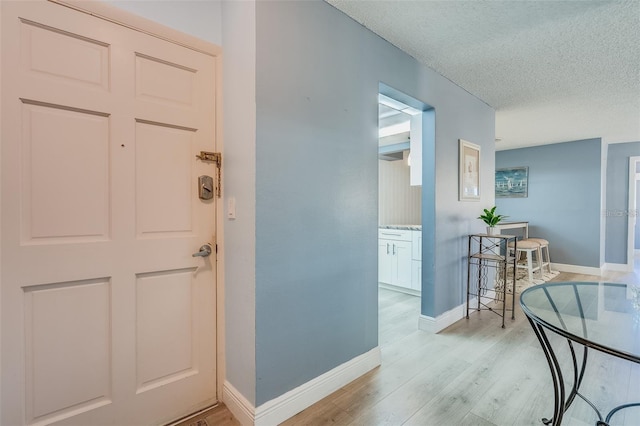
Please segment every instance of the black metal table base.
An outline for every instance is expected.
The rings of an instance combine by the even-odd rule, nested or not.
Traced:
[[[597,426],[610,426],[610,421],[613,415],[617,412],[623,409],[638,406],[640,406],[640,402],[638,403],[633,403],[623,404],[614,408],[609,412],[604,420],[602,420],[602,415],[598,409],[590,401],[580,394],[577,394],[592,407],[598,416],[599,420],[594,424]],[[541,420],[543,424],[548,425],[553,423],[553,419],[542,418]],[[568,409],[568,406],[565,408]]]
[[[596,412],[598,419],[595,426],[608,426],[611,419],[614,414],[623,409],[633,407],[640,406],[640,402],[629,403],[618,406],[614,408],[603,418],[602,414],[598,408],[588,399],[579,392],[585,373],[588,357],[589,341],[578,342],[583,349],[582,358],[579,362],[574,346],[574,342],[570,339],[566,339],[571,355],[573,371],[573,385],[567,397],[565,399],[565,386],[561,366],[550,342],[544,330],[543,326],[537,323],[527,316],[531,326],[542,347],[544,353],[550,368],[554,387],[554,408],[553,417],[541,419],[543,424],[556,426],[560,425],[564,414],[573,402],[576,396],[580,397],[583,400]],[[564,323],[551,297],[549,297],[549,302],[558,315],[560,322]],[[582,311],[579,294],[575,293],[580,311]],[[584,315],[581,313],[585,335],[586,333],[586,325],[584,325]]]

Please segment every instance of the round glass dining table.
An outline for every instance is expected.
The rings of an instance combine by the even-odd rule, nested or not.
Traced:
[[[605,417],[597,407],[582,394],[580,388],[584,377],[590,350],[595,350],[636,363],[640,363],[640,287],[626,284],[590,282],[559,282],[537,285],[529,288],[521,293],[520,304],[541,345],[550,368],[554,387],[554,413],[551,419],[541,419],[546,424],[560,425],[564,414],[577,396],[585,401],[594,409],[598,416],[597,425],[607,425],[615,413],[625,408],[640,406],[640,402],[622,405],[612,408]],[[561,367],[557,354],[549,339],[548,331],[566,338],[573,367],[569,373],[573,376],[572,385],[569,391],[565,390],[566,373]],[[583,351],[575,350],[582,345]]]

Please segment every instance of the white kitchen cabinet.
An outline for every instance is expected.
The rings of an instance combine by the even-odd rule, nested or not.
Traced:
[[[405,241],[395,241],[393,244],[392,254],[394,258],[392,265],[392,277],[395,281],[394,285],[407,288],[411,288],[411,272],[412,252],[411,254],[412,247],[411,242]]]
[[[412,241],[413,235],[411,230],[399,229],[394,229],[380,228],[379,231],[379,239],[395,240],[404,241]]]
[[[411,288],[419,292],[421,291],[422,283],[422,231],[412,230],[412,258],[411,281]]]
[[[409,289],[412,288],[411,269],[412,269],[411,246],[411,241],[387,240],[381,239],[379,242],[379,282]]]
[[[412,231],[412,259],[422,261],[422,231],[417,231]]]
[[[419,292],[421,291],[422,281],[422,262],[419,260],[412,260],[411,279],[411,288]]]
[[[379,239],[378,242],[379,269],[378,276],[378,281],[384,283],[392,283],[392,265],[393,261],[391,253],[392,245],[393,242],[391,240]]]
[[[379,236],[378,252],[379,256],[379,282],[388,285],[402,289],[411,290],[416,290],[413,281],[413,231],[407,230],[385,229],[379,229]]]

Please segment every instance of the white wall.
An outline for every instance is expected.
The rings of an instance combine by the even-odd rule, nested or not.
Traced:
[[[105,0],[104,2],[175,29],[218,45],[222,45],[222,0],[165,0],[161,1],[139,0],[135,1],[127,0]]]
[[[379,224],[384,225],[402,224],[405,225],[421,225],[421,196],[422,186],[410,186],[410,169],[407,163],[406,154],[404,160],[391,161],[379,160]]]
[[[112,5],[148,19],[224,47],[223,52],[223,94],[224,98],[223,127],[224,136],[223,181],[224,203],[231,195],[236,199],[237,207],[236,219],[225,223],[225,318],[226,380],[251,403],[255,404],[255,171],[255,45],[255,1],[185,0],[137,1],[105,0]]]
[[[256,13],[254,1],[225,1],[223,5],[224,73],[224,135],[225,141],[224,178],[224,198],[234,197],[236,201],[236,219],[227,221],[225,227],[225,313],[226,365],[227,379],[252,405],[256,405],[256,364],[255,345],[256,307],[255,303],[256,213],[256,52]]]

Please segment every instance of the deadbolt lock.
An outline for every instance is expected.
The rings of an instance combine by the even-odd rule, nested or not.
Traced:
[[[212,176],[202,175],[204,176],[199,176],[198,181],[199,198],[203,200],[209,200],[213,198],[214,194],[214,185]]]
[[[195,155],[199,160],[207,162],[213,162],[217,165],[217,170],[215,186],[211,186],[211,193],[216,192],[215,193],[219,199],[221,196],[221,183],[222,175],[221,177],[222,161],[222,154],[215,152],[201,151],[199,155]],[[204,198],[202,191],[202,182],[199,181],[199,191],[201,199],[210,199],[213,197]],[[207,176],[201,176],[200,178]]]

